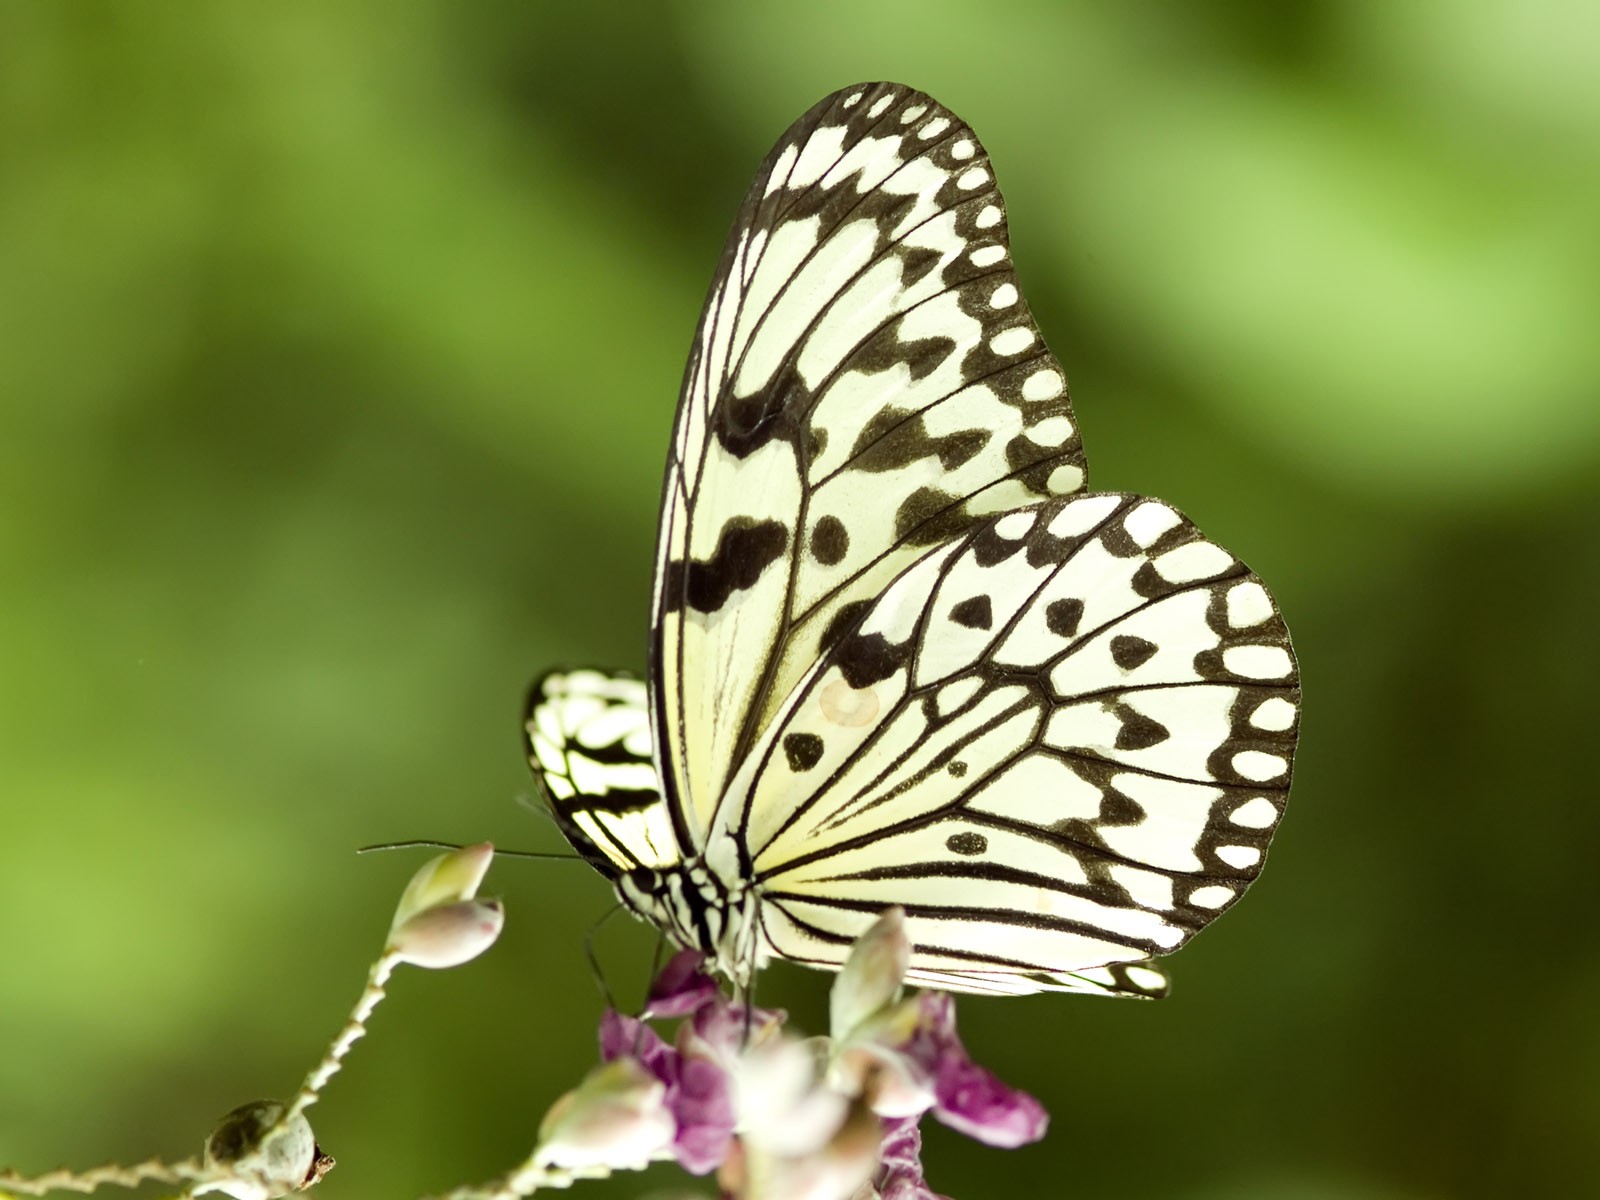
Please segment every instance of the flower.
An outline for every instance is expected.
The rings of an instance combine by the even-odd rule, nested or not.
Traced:
[[[897,906],[887,910],[856,940],[830,991],[830,1029],[835,1039],[845,1037],[900,998],[904,976],[909,966],[910,946],[905,931],[903,909]]]
[[[821,1153],[829,1147],[846,1121],[852,1099],[827,1084],[822,1046],[793,1037],[772,1037],[752,1046],[739,1057],[735,1071],[737,1098],[737,1127],[742,1144],[767,1159],[799,1160]]]
[[[715,1171],[725,1196],[788,1200],[943,1200],[927,1186],[920,1160],[920,1117],[930,1111],[942,1122],[991,1146],[1015,1147],[1042,1137],[1049,1120],[1040,1103],[974,1063],[956,1032],[954,1002],[947,994],[902,994],[911,951],[902,910],[890,909],[857,940],[830,995],[830,1037],[804,1039],[785,1029],[785,1014],[735,1002],[720,992],[698,952],[679,952],[655,978],[643,1019],[607,1010],[599,1030],[601,1059],[630,1080],[621,1103],[610,1102],[583,1128],[600,1131],[582,1142],[594,1153],[638,1157],[644,1147],[700,1176]],[[649,1020],[678,1020],[673,1041],[665,1040]],[[624,1167],[622,1158],[586,1160]]]
[[[878,1200],[947,1200],[927,1187],[920,1158],[922,1140],[918,1121],[914,1118],[898,1118],[883,1121],[883,1136],[879,1151],[879,1165],[874,1181],[874,1190]]]
[[[683,1017],[692,1014],[719,994],[716,982],[704,971],[705,956],[702,952],[685,950],[673,956],[651,984],[645,1010],[645,1016],[659,1019]]]
[[[727,1155],[735,1124],[729,1078],[722,1066],[709,1058],[686,1053],[668,1044],[645,1022],[608,1010],[602,1019],[600,1034],[601,1055],[604,1062],[633,1061],[662,1085],[665,1110],[671,1115],[674,1128],[671,1143],[674,1158],[690,1173],[700,1175],[716,1169]]]
[[[781,1155],[744,1137],[736,1144],[737,1152],[719,1174],[719,1181],[730,1196],[768,1200],[840,1200],[861,1195],[870,1186],[877,1163],[881,1133],[879,1121],[863,1102],[847,1104],[829,1136],[822,1143],[798,1154]]]
[[[977,1140],[998,1148],[1014,1148],[1040,1139],[1048,1127],[1048,1115],[1035,1097],[1005,1085],[992,1073],[974,1063],[956,1033],[954,1001],[948,994],[927,992],[917,997],[922,1015],[906,1052],[934,1079],[934,1114],[942,1123]]]
[[[880,1167],[873,1183],[884,1200],[925,1200],[933,1196],[922,1175],[918,1118],[931,1109],[940,1122],[989,1145],[1010,1149],[1042,1138],[1049,1118],[1035,1097],[1005,1086],[994,1074],[974,1063],[956,1032],[954,1000],[947,994],[926,992],[901,1000],[901,986],[909,961],[910,948],[901,909],[890,909],[859,938],[841,971],[830,999],[832,1046],[829,1080],[838,1091],[864,1097],[884,1122]]]

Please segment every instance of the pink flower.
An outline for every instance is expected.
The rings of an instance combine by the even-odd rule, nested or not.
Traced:
[[[928,992],[919,997],[922,1015],[906,1052],[934,1079],[934,1114],[942,1123],[990,1146],[1013,1148],[1041,1139],[1048,1127],[1048,1115],[1038,1100],[1024,1092],[1008,1087],[989,1071],[973,1063],[956,1032],[954,1002],[948,994]]]
[[[673,1156],[689,1173],[701,1175],[716,1169],[727,1155],[734,1128],[734,1114],[729,1077],[721,1066],[707,1058],[687,1054],[663,1041],[649,1025],[609,1009],[603,1016],[600,1031],[601,1056],[605,1063],[630,1057],[665,1086],[665,1105],[674,1122]]]
[[[668,1019],[687,1016],[720,996],[716,981],[704,971],[705,954],[698,951],[683,950],[675,954],[652,982],[645,1010],[648,1017],[656,1019]]]
[[[655,1136],[658,1118],[671,1126],[664,1148],[683,1168],[699,1176],[717,1170],[724,1191],[736,1196],[799,1197],[850,1195],[878,1200],[942,1200],[923,1179],[918,1122],[930,1110],[944,1124],[992,1146],[1011,1148],[1039,1139],[1049,1120],[1038,1101],[974,1063],[957,1035],[953,999],[941,993],[902,994],[910,953],[903,913],[891,908],[858,939],[834,986],[830,1009],[832,1037],[804,1040],[784,1028],[784,1013],[733,1003],[704,971],[704,955],[689,951],[676,954],[653,983],[645,1017],[680,1021],[670,1044],[644,1020],[607,1010],[600,1026],[601,1058],[660,1088],[658,1104],[612,1105],[624,1117],[639,1109],[640,1145]]]
[[[884,1121],[879,1166],[874,1182],[876,1191],[881,1200],[948,1200],[927,1187],[920,1161],[921,1135],[916,1118],[899,1118]]]

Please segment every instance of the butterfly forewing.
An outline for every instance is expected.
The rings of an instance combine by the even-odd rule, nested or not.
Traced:
[[[1257,873],[1287,793],[1298,708],[1298,678],[1285,627],[1261,581],[1166,504],[1138,497],[1092,493],[993,516],[913,562],[799,684],[734,780],[724,814],[729,835],[747,850],[762,895],[762,933],[778,956],[820,964],[837,963],[850,942],[889,904],[905,906],[919,972],[971,980],[966,990],[1087,990],[1074,974],[1171,952],[1235,900]],[[1155,990],[1154,975],[1127,987],[1095,979],[1099,990]]]
[[[822,652],[909,562],[990,514],[1082,488],[1084,462],[1061,371],[1030,316],[1010,264],[1004,209],[987,156],[969,127],[926,96],[897,85],[873,84],[844,90],[817,104],[780,139],[752,183],[714,278],[687,367],[667,469],[658,544],[651,664],[658,760],[685,847],[701,847],[728,782],[782,702]]]

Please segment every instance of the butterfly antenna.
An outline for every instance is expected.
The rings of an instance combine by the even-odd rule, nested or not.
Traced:
[[[464,848],[460,845],[431,839],[416,839],[374,844],[358,847],[355,853],[360,854],[381,851],[420,848],[431,848],[449,850],[458,850]]]
[[[559,824],[551,811],[548,803],[536,795],[528,792],[519,792],[513,798],[517,806],[532,814],[537,818],[559,828]]]
[[[585,935],[583,943],[584,953],[593,977],[601,994],[606,1007],[613,1010],[617,1009],[613,994],[604,976],[594,946],[596,937],[602,927],[623,905],[619,902],[610,908],[593,924]]]
[[[463,848],[457,844],[429,839],[410,840],[375,844],[359,847],[356,852],[360,854],[379,851],[419,848],[432,848],[448,850],[458,850]],[[495,856],[556,861],[582,861],[581,856],[569,853],[553,852],[540,852],[510,849],[496,849]]]

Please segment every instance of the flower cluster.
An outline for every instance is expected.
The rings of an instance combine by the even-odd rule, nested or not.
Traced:
[[[857,943],[830,993],[830,1037],[803,1039],[786,1029],[784,1014],[731,1001],[704,971],[700,954],[680,952],[657,978],[643,1019],[607,1011],[599,1028],[602,1066],[552,1109],[541,1131],[540,1160],[564,1167],[636,1168],[651,1160],[672,1160],[698,1176],[715,1171],[725,1195],[776,1200],[939,1200],[926,1184],[920,1160],[920,1118],[927,1113],[962,1133],[997,1147],[1016,1147],[1042,1137],[1049,1119],[1039,1103],[973,1062],[957,1035],[953,1001],[943,993],[902,994],[909,952],[900,909],[888,911]],[[680,1022],[670,1043],[649,1022],[675,1019]]]

